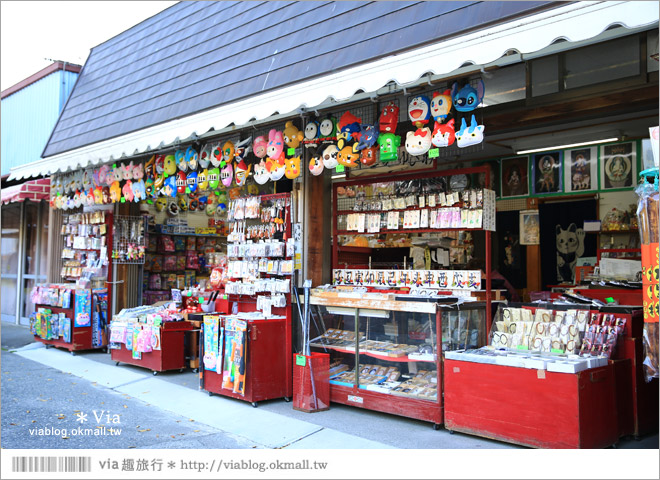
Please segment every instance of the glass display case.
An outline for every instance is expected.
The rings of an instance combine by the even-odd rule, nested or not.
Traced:
[[[479,347],[486,343],[486,319],[485,303],[470,302],[458,305],[454,299],[445,304],[437,303],[438,299],[424,298],[412,298],[408,295],[376,294],[365,294],[350,299],[351,294],[331,292],[317,292],[312,294],[310,303],[316,314],[318,335],[309,342],[313,351],[331,354],[329,376],[331,401],[428,421],[439,427],[443,422],[442,383],[442,351]]]

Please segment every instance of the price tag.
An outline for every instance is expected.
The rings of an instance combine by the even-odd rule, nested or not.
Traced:
[[[120,201],[121,203],[125,203],[126,201],[127,200],[123,197],[121,197]]]
[[[295,152],[295,148],[288,148],[287,151],[287,155],[291,156],[295,155],[296,151]]]
[[[529,350],[528,346],[524,345],[519,345],[516,347],[520,350]]]
[[[337,165],[336,168],[336,172],[339,173],[343,173],[345,170],[345,166],[343,165]]]
[[[435,149],[430,149],[428,152],[428,158],[437,158],[439,155],[439,149],[437,148],[433,148]]]
[[[296,365],[298,366],[302,366],[302,367],[306,366],[306,357],[303,355],[296,355]]]

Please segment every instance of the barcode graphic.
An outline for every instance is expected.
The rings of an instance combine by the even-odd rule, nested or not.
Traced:
[[[44,456],[34,457],[23,456],[19,457],[12,457],[12,472],[91,472],[91,457],[78,456],[76,457],[50,457]]]

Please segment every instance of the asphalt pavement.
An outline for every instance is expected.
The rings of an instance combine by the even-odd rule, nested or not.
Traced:
[[[162,373],[155,377],[147,370],[129,365],[115,366],[109,355],[99,351],[78,353],[75,357],[64,351],[35,344],[27,328],[3,323],[0,335],[1,345],[2,430],[1,447],[6,448],[214,448],[237,449],[263,448],[296,449],[361,448],[476,449],[515,449],[521,447],[478,437],[433,430],[430,423],[334,404],[327,412],[307,413],[293,410],[291,404],[280,400],[262,401],[256,409],[239,400],[209,395],[199,389],[198,375],[190,371]],[[623,439],[618,448],[658,448],[657,432],[638,441]]]

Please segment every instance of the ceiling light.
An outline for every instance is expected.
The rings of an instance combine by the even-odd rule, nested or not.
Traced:
[[[533,149],[517,151],[516,154],[519,155],[530,153],[540,152],[544,151],[565,149],[570,148],[603,143],[615,142],[620,139],[617,137],[607,138],[607,139],[576,143],[553,146]]]
[[[345,178],[345,173],[343,173],[341,174],[332,175],[331,178],[332,179],[336,179]]]

